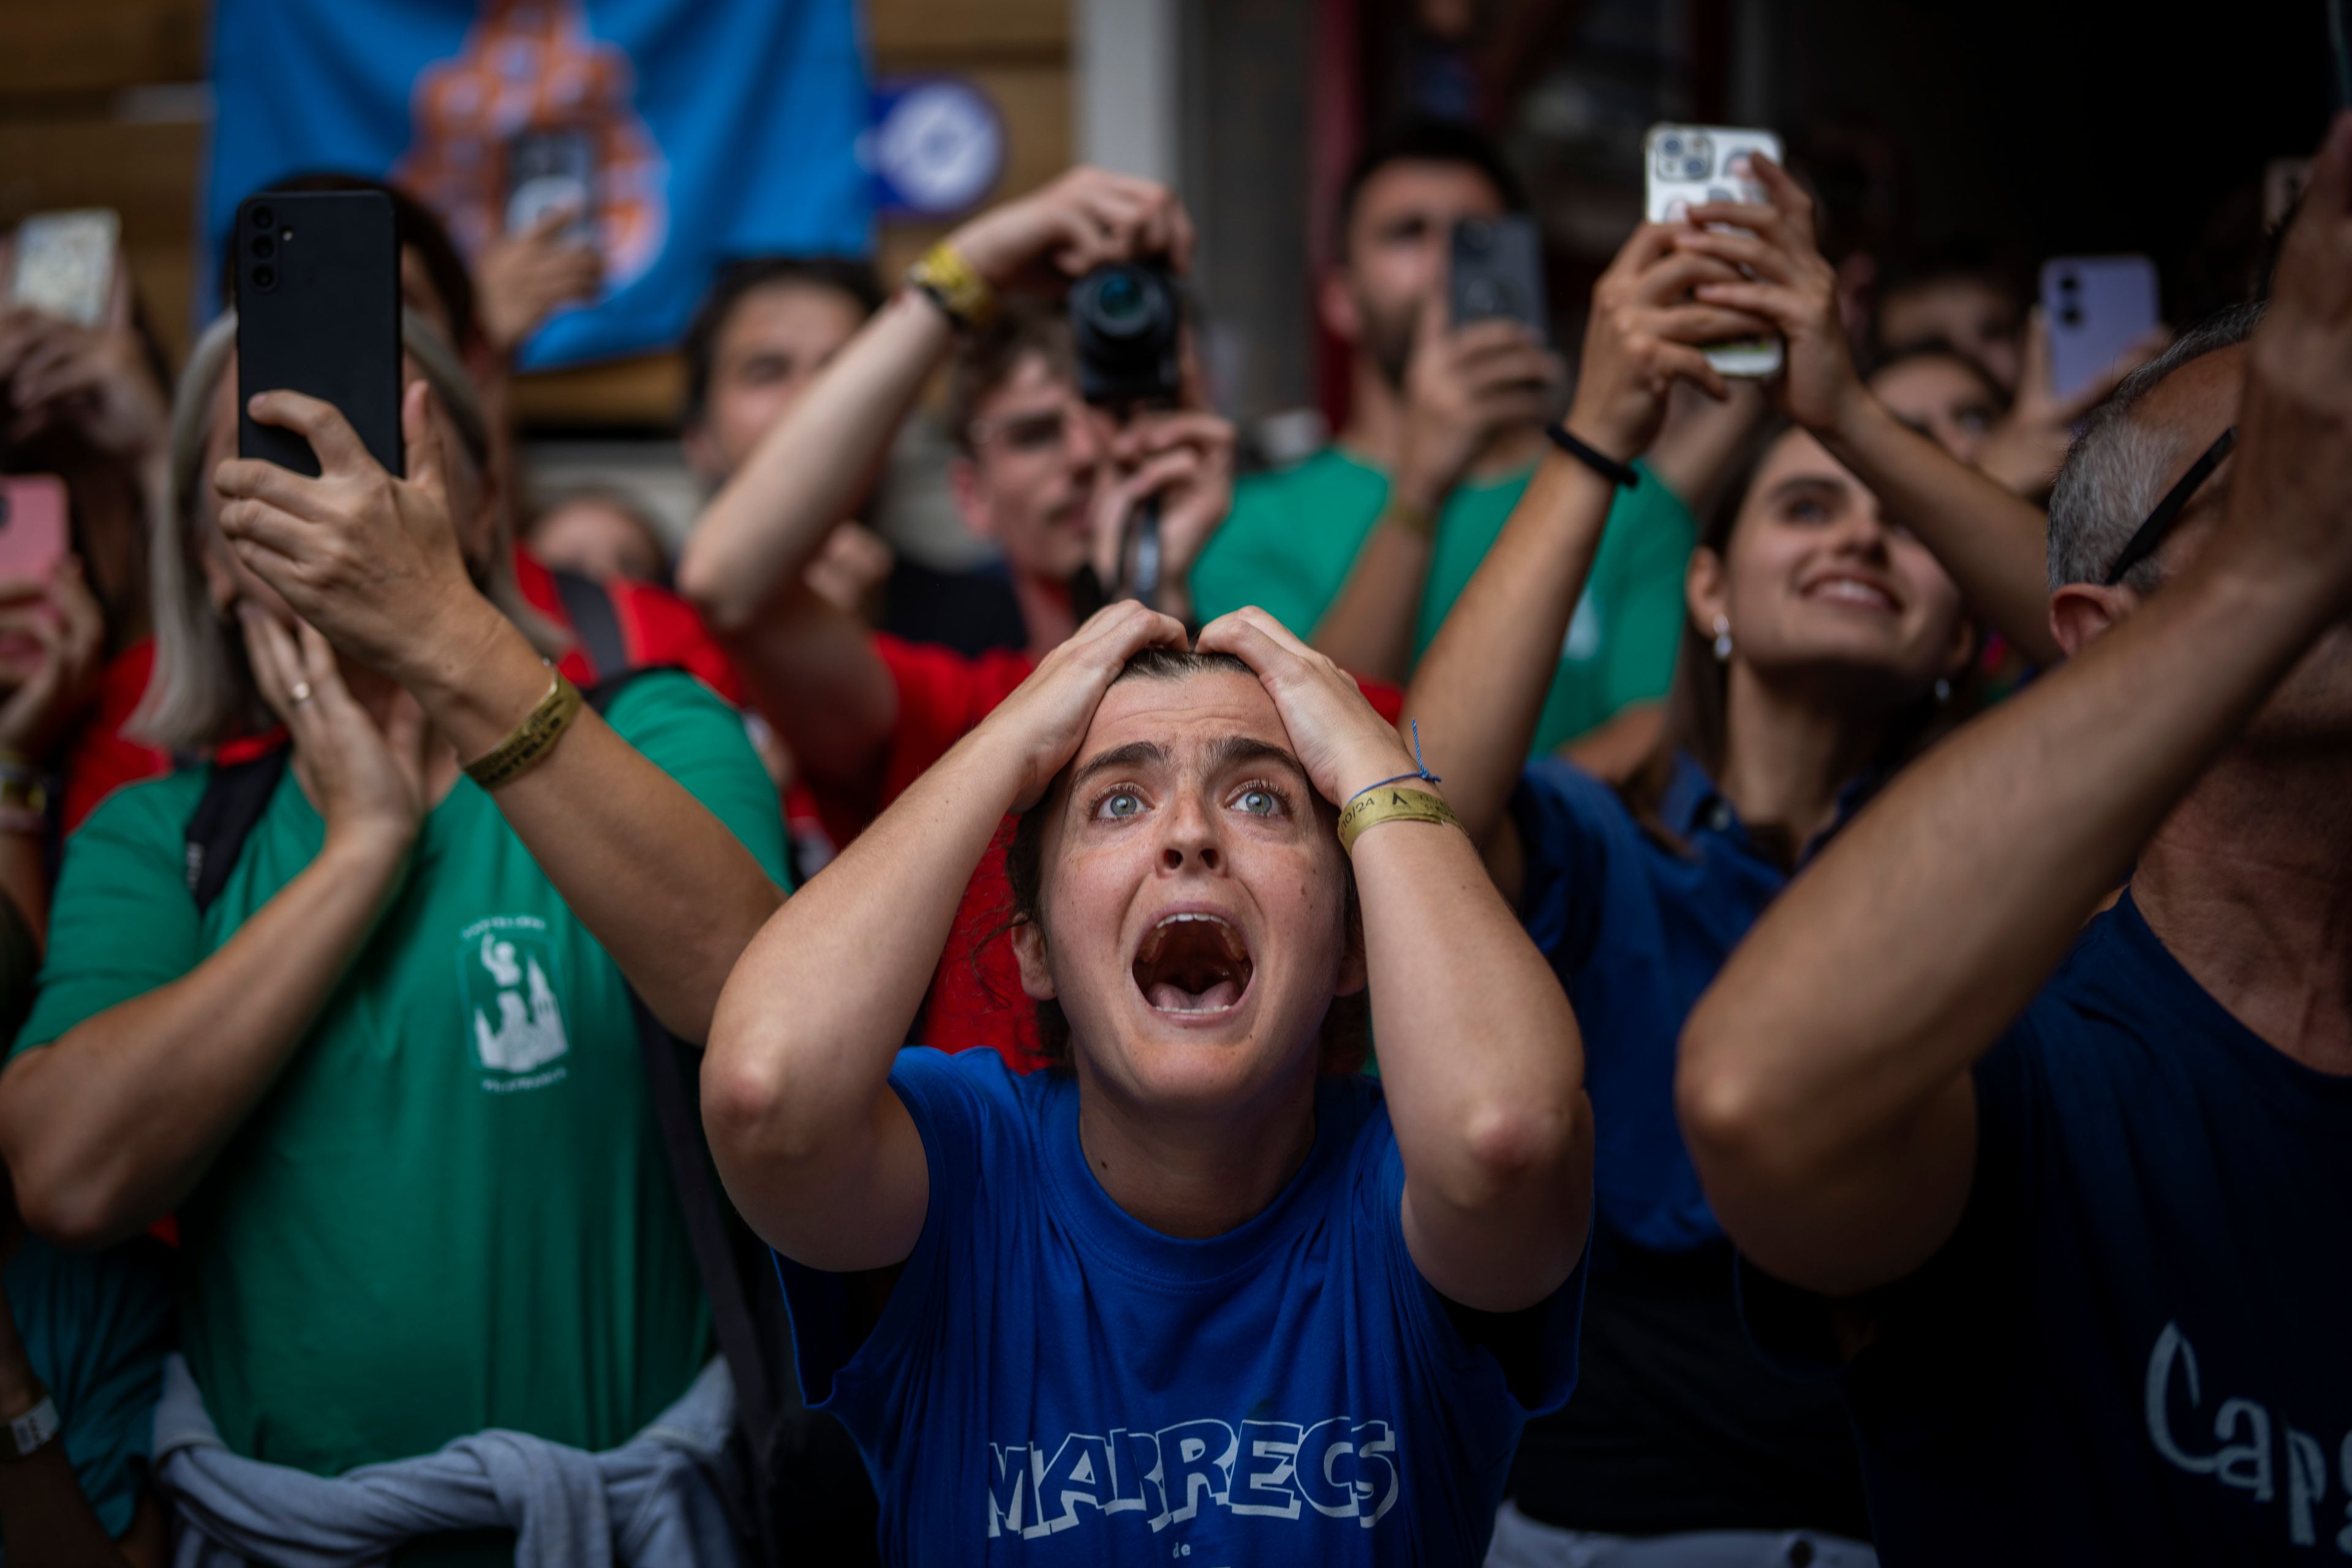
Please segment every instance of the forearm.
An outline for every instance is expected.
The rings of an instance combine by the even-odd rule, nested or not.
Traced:
[[[330,839],[317,858],[250,918],[229,942],[183,978],[86,1020],[48,1046],[21,1053],[0,1076],[0,1146],[15,1176],[18,1202],[33,1228],[68,1246],[97,1247],[135,1233],[181,1203],[287,1063],[367,937],[399,874],[402,851]]]
[[[1411,672],[1413,638],[1433,550],[1433,540],[1393,521],[1384,512],[1355,561],[1341,589],[1315,629],[1311,645],[1350,673],[1392,685],[1403,682]]]
[[[1543,1299],[1566,1278],[1583,1245],[1591,1170],[1591,1116],[1583,1091],[1580,1034],[1558,981],[1520,930],[1466,838],[1451,829],[1396,822],[1367,830],[1353,851],[1384,1089],[1406,1175],[1415,1258],[1432,1283],[1451,1298],[1482,1310],[1513,1310]]]
[[[906,289],[884,307],[766,435],[748,460],[706,508],[687,542],[677,570],[679,587],[720,630],[737,630],[752,621],[781,585],[797,577],[818,552],[832,528],[850,513],[877,474],[897,432],[929,375],[953,346],[952,328],[944,313],[928,300]]]
[[[726,975],[782,897],[751,852],[689,792],[617,734],[594,712],[583,710],[541,763],[491,794],[502,815],[558,891],[664,1025],[685,1039],[702,1040]],[[489,610],[479,638],[457,638],[457,649],[477,649],[406,678],[427,717],[465,759],[493,751],[546,694],[552,676],[517,629]]]
[[[1877,495],[1887,511],[1913,531],[1956,581],[1971,607],[1986,623],[2044,668],[2063,658],[2048,624],[2047,517],[2042,510],[1948,454],[1930,438],[1905,426],[1875,397],[1857,388],[1833,425],[1815,432],[1832,454]]]
[[[1939,1190],[1948,1228],[1966,1180],[1948,1164],[1938,1178],[1920,1162],[1969,1159],[1973,1124],[1969,1070],[2022,1010],[2149,837],[2328,616],[2308,585],[2275,585],[2216,569],[2183,578],[2049,677],[1913,765],[1764,916],[1695,1012],[1684,1035],[1679,1096],[1685,1133],[1718,1213],[1734,1237],[1778,1273],[1855,1289],[1903,1273],[1937,1240],[1894,1208],[1904,1194]]]
[[[0,830],[0,896],[13,904],[36,941],[45,943],[47,921],[48,892],[39,838],[32,834]]]
[[[902,1257],[912,1237],[866,1234],[862,1209],[871,1199],[888,1221],[919,1226],[922,1210],[873,1191],[906,1179],[888,1156],[907,1121],[887,1087],[889,1070],[922,1002],[966,886],[1018,788],[1018,772],[978,731],[965,739],[766,923],[722,992],[701,1074],[705,1123],[723,1179],[761,1235],[818,1268],[877,1267]]]
[[[1615,493],[1607,481],[1565,454],[1551,453],[1541,462],[1499,537],[1452,609],[1419,667],[1406,697],[1404,716],[1421,721],[1430,755],[1446,782],[1446,795],[1475,843],[1486,844],[1504,813],[1525,763],[1576,605],[1582,593]]]
[[[0,1458],[0,1544],[5,1544],[6,1562],[17,1568],[108,1568],[129,1562],[102,1527],[80,1487],[60,1436],[23,1458]],[[28,1415],[46,1393],[31,1367],[6,1301],[0,1298],[0,1423]]]
[[[889,668],[877,649],[874,634],[864,623],[801,583],[787,585],[755,623],[721,639],[743,676],[754,703],[782,737],[800,769],[824,792],[863,801],[877,788],[898,716],[898,693]]]

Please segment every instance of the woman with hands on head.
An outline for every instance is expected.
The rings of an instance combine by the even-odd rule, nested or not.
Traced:
[[[1932,550],[1989,626],[2043,668],[2063,657],[2048,621],[2044,548],[2048,521],[2041,510],[1911,428],[1870,391],[1856,371],[1838,307],[1835,269],[1822,258],[1814,237],[1812,199],[1779,163],[1751,153],[1749,177],[1765,187],[1768,204],[1709,203],[1696,205],[1671,236],[1678,251],[1723,262],[1742,272],[1701,282],[1692,292],[1697,301],[1762,318],[1786,342],[1786,368],[1771,385],[1783,412],[1811,433],[1832,458],[1884,500],[1887,509]]]
[[[782,838],[773,792],[732,710],[687,676],[655,671],[630,682],[600,716],[551,670],[516,593],[481,422],[448,348],[410,315],[404,479],[385,472],[333,406],[288,391],[244,389],[254,418],[300,433],[320,459],[316,478],[237,457],[234,321],[218,323],[194,354],[173,415],[180,512],[155,542],[157,665],[137,722],[149,741],[222,759],[117,792],[77,834],[54,908],[42,992],[0,1079],[0,1138],[27,1223],[47,1238],[89,1247],[180,1215],[189,1372],[229,1455],[325,1474],[429,1453],[487,1425],[591,1450],[617,1446],[688,1389],[704,1360],[708,1319],[646,1104],[631,990],[677,1035],[701,1037],[725,973],[779,899]],[[187,873],[208,790],[229,760],[274,752],[273,721],[291,745],[233,860]],[[248,1500],[260,1517],[300,1538],[289,1489],[263,1486]]]
[[[1213,622],[1189,652],[1178,622],[1130,601],[1097,613],[768,924],[728,984],[703,1069],[704,1119],[730,1194],[785,1260],[804,1388],[848,1426],[880,1482],[887,1562],[1149,1563],[1177,1553],[1229,1563],[1475,1562],[1522,1420],[1563,1400],[1571,1384],[1591,1140],[1574,1016],[1400,740],[1340,670],[1255,609]],[[1014,1077],[993,1054],[900,1050],[970,872],[1009,809],[1025,810],[1012,858],[1022,984],[1049,1015],[1057,1069]],[[1365,1043],[1341,1005],[1367,989],[1381,1030],[1381,1079],[1353,1075]]]
[[[1720,397],[1726,387],[1696,344],[1762,331],[1760,321],[1704,299],[1735,274],[1727,262],[1686,247],[1676,226],[1636,230],[1597,284],[1566,441],[1545,463],[1420,666],[1405,704],[1499,889],[1566,989],[1582,1028],[1596,1121],[1596,1216],[1579,1398],[1523,1439],[1490,1563],[1512,1567],[1601,1561],[1623,1552],[1710,1551],[1706,1563],[1782,1564],[1793,1530],[1821,1564],[1872,1562],[1853,1444],[1832,1393],[1784,1379],[1754,1358],[1736,1317],[1730,1247],[1708,1209],[1674,1120],[1675,1047],[1683,1019],[1801,856],[1842,821],[1861,784],[1915,744],[1974,649],[1959,592],[1923,546],[1886,521],[1877,499],[1807,433],[1780,425],[1759,432],[1687,567],[1684,641],[1658,750],[1614,786],[1561,760],[1524,762],[1548,682],[1612,498],[1612,472],[1654,439],[1676,380]]]

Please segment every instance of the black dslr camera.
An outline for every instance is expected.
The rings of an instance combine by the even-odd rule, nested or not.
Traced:
[[[1173,404],[1181,388],[1179,345],[1181,313],[1181,299],[1163,263],[1110,263],[1090,270],[1073,286],[1067,302],[1081,394],[1089,404],[1125,412],[1136,406]]]
[[[1067,309],[1081,395],[1087,403],[1111,410],[1123,419],[1140,407],[1172,406],[1181,394],[1180,335],[1182,317],[1181,299],[1163,262],[1105,263],[1079,279],[1070,291]],[[1111,599],[1131,596],[1149,604],[1155,601],[1162,578],[1159,499],[1144,497],[1126,521],[1115,582],[1103,584],[1091,566],[1082,568],[1072,595],[1082,617]]]

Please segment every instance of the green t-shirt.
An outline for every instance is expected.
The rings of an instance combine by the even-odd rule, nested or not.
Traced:
[[[1685,616],[1684,571],[1696,539],[1696,526],[1683,500],[1644,467],[1643,484],[1617,495],[1536,731],[1533,751],[1543,754],[1596,727],[1630,704],[1659,699],[1669,686]],[[1230,516],[1202,552],[1191,578],[1196,611],[1204,621],[1246,605],[1258,605],[1303,638],[1311,637],[1340,590],[1388,500],[1389,477],[1334,446],[1294,467],[1240,480]],[[1529,478],[1525,471],[1499,480],[1457,486],[1442,510],[1415,631],[1413,657],[1418,659],[1500,532]]]
[[[625,1440],[680,1394],[708,1357],[709,1320],[646,1093],[639,1045],[622,973],[567,907],[486,794],[463,776],[423,824],[404,883],[299,1047],[181,1209],[184,1349],[221,1435],[234,1452],[322,1474],[423,1453],[485,1427],[512,1428],[596,1451]],[[71,838],[56,899],[41,993],[16,1048],[40,1047],[86,1018],[189,973],[316,857],[324,826],[289,770],[246,844],[218,900],[200,919],[183,879],[184,830],[205,782],[197,769],[118,792]],[[607,714],[614,729],[709,808],[781,883],[784,873],[780,805],[736,713],[689,677],[660,672],[625,687]]]

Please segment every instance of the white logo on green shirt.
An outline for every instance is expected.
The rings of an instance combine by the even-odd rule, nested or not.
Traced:
[[[568,1052],[569,1043],[550,973],[554,965],[544,921],[533,915],[493,916],[468,926],[461,935],[459,965],[472,1041],[479,1067],[488,1071],[509,1075],[530,1074]],[[560,1069],[521,1081],[484,1079],[484,1087],[498,1091],[535,1087],[557,1081],[564,1073]]]

